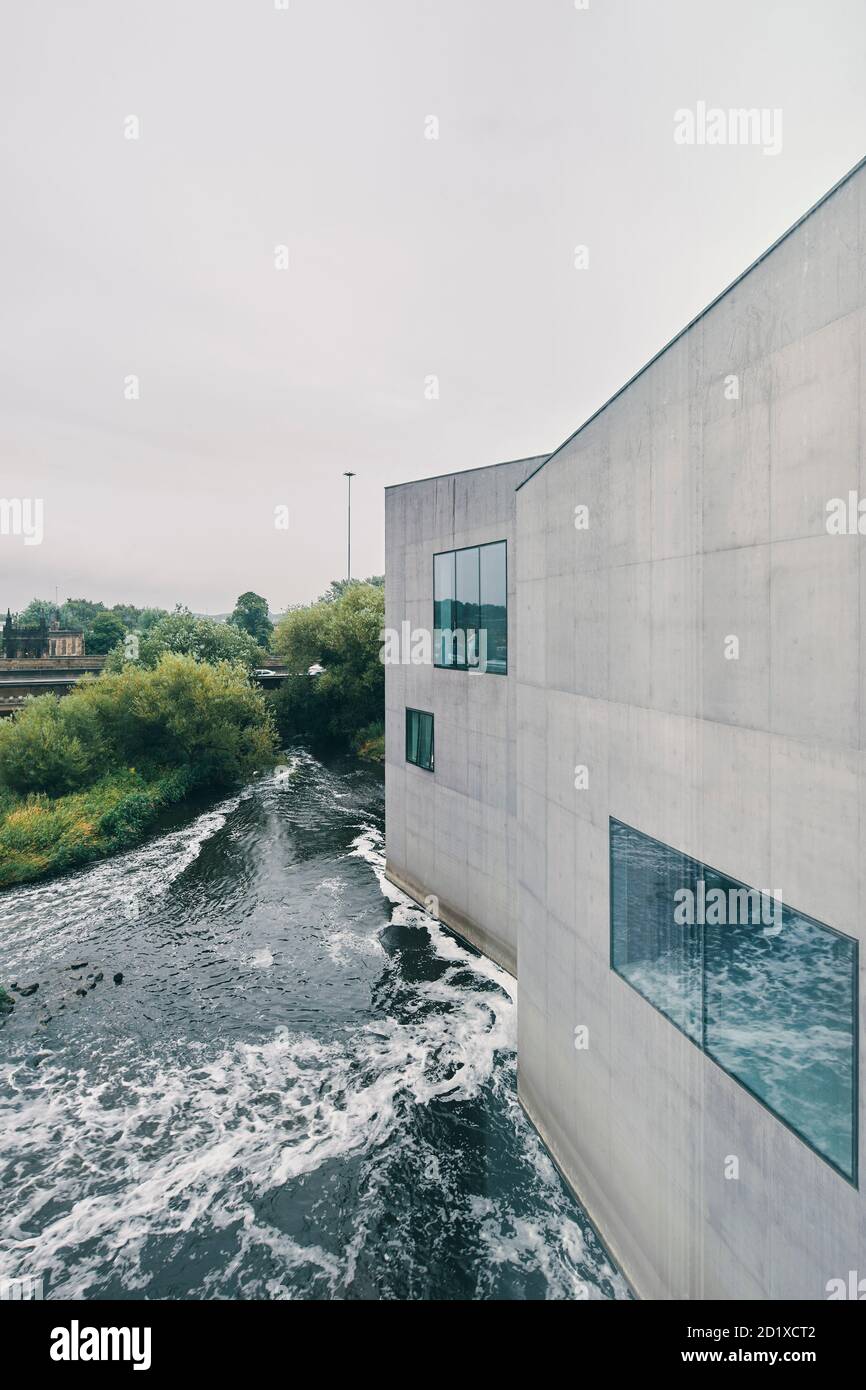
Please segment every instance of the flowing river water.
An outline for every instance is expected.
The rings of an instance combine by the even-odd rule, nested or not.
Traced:
[[[506,973],[465,946],[384,880],[382,775],[348,761],[326,765],[302,752],[236,796],[179,813],[143,845],[110,861],[0,895],[0,981],[27,991],[0,1023],[0,1278],[41,1277],[46,1298],[468,1299],[628,1297],[628,1291],[527,1121],[516,1097],[516,984]]]

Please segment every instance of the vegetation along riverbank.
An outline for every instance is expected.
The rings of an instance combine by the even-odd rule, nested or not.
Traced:
[[[266,602],[253,593],[243,595],[227,623],[201,617],[180,608],[171,614],[152,610],[136,629],[136,642],[117,641],[100,676],[87,676],[63,699],[51,693],[30,699],[10,718],[0,722],[0,888],[29,881],[129,848],[152,827],[160,813],[200,790],[238,785],[275,761],[278,747],[300,740],[322,749],[344,749],[374,762],[384,759],[384,670],[379,655],[384,609],[384,581],[379,577],[363,582],[336,581],[317,602],[290,610],[271,628]],[[250,677],[269,660],[265,642],[289,670],[279,690],[265,693]]]

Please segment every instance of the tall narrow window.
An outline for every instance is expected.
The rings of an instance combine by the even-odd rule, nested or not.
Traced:
[[[406,708],[406,761],[425,770],[433,771],[434,750],[433,745],[433,717],[432,713]]]
[[[507,601],[506,542],[499,542],[480,547],[480,622],[482,650],[481,655],[486,662],[486,671],[504,675],[507,671]]]
[[[746,886],[612,818],[610,822],[611,967],[741,1085],[850,1181],[857,1182],[857,1068],[858,946],[856,940],[786,906],[777,897]]]
[[[456,583],[455,578],[455,551],[434,555],[434,665],[448,667],[456,665],[455,640],[454,636]]]
[[[478,659],[479,592],[479,552],[477,546],[455,552],[456,570],[456,590],[455,623],[458,634],[458,663],[466,666],[476,666]]]

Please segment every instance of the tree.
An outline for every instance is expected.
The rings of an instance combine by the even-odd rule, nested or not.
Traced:
[[[56,605],[48,600],[34,598],[17,617],[17,624],[22,627],[38,627],[43,619],[48,625],[53,620],[56,610]]]
[[[247,591],[238,597],[234,611],[229,618],[228,622],[248,633],[259,645],[267,650],[272,638],[274,629],[270,619],[267,600],[251,591]]]
[[[139,611],[138,622],[137,620],[136,628],[139,633],[146,633],[162,618],[168,616],[167,610],[157,607],[145,607]]]
[[[248,633],[234,625],[197,617],[188,610],[180,609],[159,619],[140,637],[138,661],[145,667],[154,667],[164,652],[191,656],[199,662],[213,663],[224,660],[241,666],[248,670],[261,665],[266,655]]]
[[[226,785],[241,781],[272,760],[275,744],[273,722],[263,691],[252,686],[244,673],[225,661],[214,666],[166,652],[152,670],[129,665],[121,672],[83,679],[66,698],[47,695],[28,702],[12,719],[0,721],[0,782],[15,792],[59,796],[93,783],[106,773],[133,768],[155,775],[176,768],[189,769],[191,780],[200,785]]]
[[[63,626],[83,628],[87,638],[93,622],[97,615],[106,611],[105,606],[101,601],[95,602],[89,600],[67,598],[61,609],[61,618]]]
[[[126,631],[124,623],[120,617],[114,612],[103,612],[96,615],[85,636],[85,647],[88,655],[106,654],[119,643],[123,641]]]
[[[95,749],[87,747],[64,723],[63,705],[55,694],[46,694],[29,701],[17,715],[0,723],[0,780],[13,790],[21,793],[44,792],[53,796],[59,796],[82,787],[93,777],[96,763]]]
[[[331,581],[325,593],[320,596],[318,602],[333,602],[340,598],[351,585],[361,584],[372,587],[384,589],[385,575],[368,576],[364,581],[358,580],[338,579]]]
[[[281,736],[286,740],[299,737],[345,745],[354,744],[360,732],[380,723],[384,717],[384,666],[380,658],[381,633],[384,621],[384,590],[379,586],[355,581],[338,596],[290,613],[278,624],[273,646],[289,667],[290,675],[274,695],[274,707]],[[310,676],[306,673],[314,663],[326,668],[320,675]]]

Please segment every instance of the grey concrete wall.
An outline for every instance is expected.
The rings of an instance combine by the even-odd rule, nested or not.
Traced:
[[[514,530],[516,487],[542,460],[538,457],[389,488],[386,492],[386,627],[399,631],[404,620],[415,630],[433,631],[433,556],[436,552],[503,539],[507,541],[508,575],[509,670],[507,675],[439,669],[417,665],[386,665],[386,851],[388,876],[420,901],[430,895],[438,898],[440,918],[507,969],[516,974],[517,948],[516,885],[516,747],[514,659],[516,640],[515,603],[516,548]],[[432,774],[405,762],[405,707],[430,711],[434,714],[435,770]]]
[[[609,968],[608,816],[612,815],[750,885],[779,888],[785,903],[863,941],[866,880],[866,574],[860,537],[828,535],[825,502],[853,490],[866,497],[866,172],[861,168],[537,473],[517,494],[517,839],[519,858],[519,1087],[526,1108],[638,1293],[657,1298],[824,1298],[827,1280],[866,1269],[865,1199]],[[732,633],[740,639],[740,660],[726,661],[723,642]],[[574,530],[574,507],[590,507],[589,530]],[[589,1026],[590,1048],[575,1051],[574,1027]],[[739,1181],[723,1176],[728,1154],[740,1157]],[[589,767],[589,789],[574,788],[575,765]],[[739,399],[726,399],[726,378],[739,379]]]

